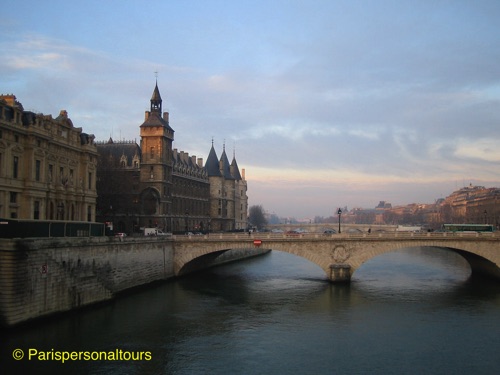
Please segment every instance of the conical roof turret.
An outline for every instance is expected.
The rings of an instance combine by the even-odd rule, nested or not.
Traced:
[[[224,144],[223,151],[223,152],[221,156],[221,161],[220,159],[221,164],[222,174],[225,179],[236,179],[232,176],[231,171],[230,164],[225,151],[225,146]]]
[[[221,175],[219,165],[219,161],[213,145],[213,140],[212,142],[212,146],[205,164],[205,169],[209,177],[221,177]]]
[[[233,156],[233,161],[232,159],[230,170],[231,168],[231,173],[234,179],[238,181],[242,180],[242,179],[237,162],[236,161],[234,153]]]

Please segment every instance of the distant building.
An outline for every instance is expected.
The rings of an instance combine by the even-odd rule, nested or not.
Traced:
[[[0,95],[0,217],[18,219],[48,220],[95,221],[96,193],[97,150],[94,141],[94,136],[82,132],[82,128],[75,128],[66,111],[62,110],[57,118],[47,115],[26,111],[14,95]]]
[[[448,223],[465,223],[488,224],[492,224],[496,226],[500,224],[500,188],[486,188],[482,186],[474,186],[471,184],[454,192],[444,199],[441,205],[442,216],[444,221]]]

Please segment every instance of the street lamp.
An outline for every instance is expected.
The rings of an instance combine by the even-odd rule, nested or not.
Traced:
[[[488,211],[484,210],[484,224],[487,224],[487,212]]]
[[[340,235],[341,231],[341,217],[342,211],[340,207],[337,212],[337,213],[339,217],[338,221],[339,227],[338,232]]]

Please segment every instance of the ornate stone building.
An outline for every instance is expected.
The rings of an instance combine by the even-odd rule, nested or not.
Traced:
[[[97,151],[93,136],[82,132],[82,128],[75,128],[66,111],[62,110],[57,118],[47,115],[26,111],[14,95],[0,95],[0,217],[8,219],[95,221],[96,191]]]
[[[115,231],[128,232],[139,232],[142,227],[157,227],[167,232],[198,232],[245,229],[247,220],[247,185],[240,173],[235,158],[230,165],[224,150],[221,160],[215,162],[218,173],[210,165],[216,157],[213,145],[205,168],[202,159],[172,148],[174,137],[174,130],[170,127],[168,111],[162,114],[162,99],[156,83],[150,102],[150,111],[146,112],[144,123],[140,127],[141,143],[139,147],[135,142],[114,142],[111,138],[108,142],[98,143],[99,160],[98,175],[98,218],[102,221],[113,221]]]

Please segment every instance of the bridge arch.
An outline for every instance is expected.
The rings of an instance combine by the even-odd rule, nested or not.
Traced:
[[[420,248],[434,248],[438,251],[442,250],[451,251],[463,257],[468,263],[471,269],[472,275],[483,275],[495,278],[500,279],[500,269],[497,263],[491,260],[491,248],[487,249],[483,249],[472,242],[464,242],[456,241],[455,243],[448,241],[441,242],[441,241],[382,241],[377,244],[366,246],[364,250],[353,251],[346,262],[350,269],[350,276],[364,264],[371,259],[381,255],[405,249]]]
[[[182,276],[189,273],[204,269],[216,264],[221,264],[221,262],[215,263],[219,258],[229,251],[233,250],[235,249],[224,249],[206,253],[203,250],[196,255],[192,253],[193,257],[189,257],[192,259],[186,260],[187,262],[181,265],[175,265],[174,268],[176,268],[175,273],[178,276]]]

